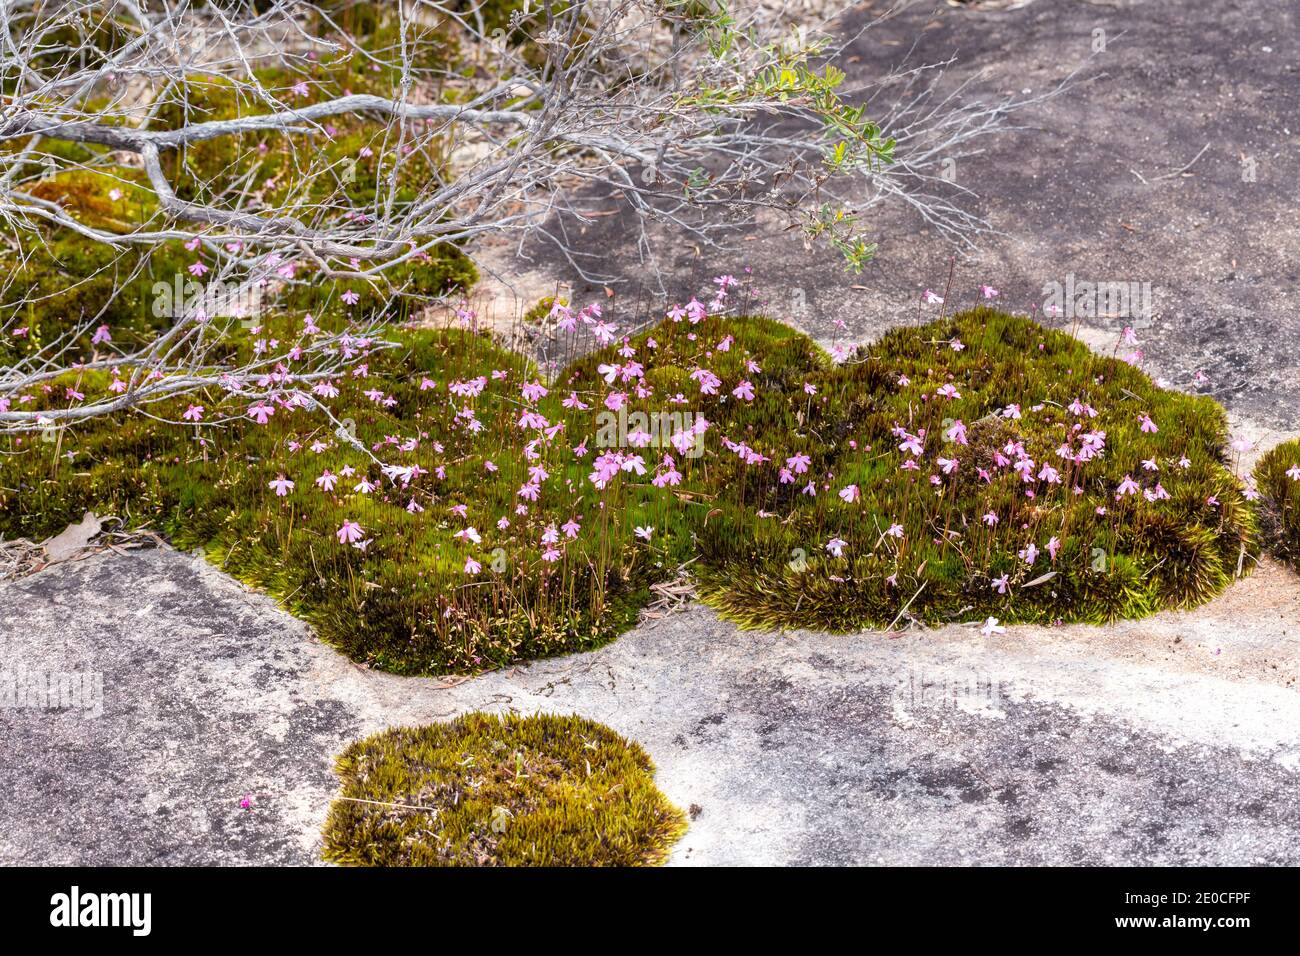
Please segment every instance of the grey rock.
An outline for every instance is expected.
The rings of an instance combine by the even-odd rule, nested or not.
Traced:
[[[313,638],[308,628],[194,556],[158,550],[93,556],[0,587],[0,670],[101,674],[102,713],[87,699],[64,711],[0,706],[0,863],[234,864],[319,862],[319,831],[336,788],[330,761],[350,741],[388,726],[428,723],[471,710],[581,713],[643,743],[657,764],[657,781],[673,801],[697,814],[671,859],[675,864],[1300,863],[1300,809],[1292,799],[1300,763],[1300,590],[1292,573],[1270,563],[1203,609],[1109,627],[1014,628],[988,639],[971,626],[903,635],[741,632],[698,605],[642,625],[602,650],[514,667],[457,683],[380,674],[355,665]]]

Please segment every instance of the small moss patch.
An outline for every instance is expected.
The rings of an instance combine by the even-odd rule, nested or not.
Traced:
[[[336,762],[344,792],[331,808],[324,832],[325,858],[338,864],[372,866],[635,866],[660,864],[685,829],[685,818],[654,785],[652,764],[643,749],[603,725],[577,716],[495,716],[476,712],[442,724],[386,730],[349,746]]]
[[[1264,545],[1272,554],[1295,569],[1300,571],[1300,438],[1281,444],[1262,457],[1255,468],[1254,475],[1259,496],[1258,507]]]

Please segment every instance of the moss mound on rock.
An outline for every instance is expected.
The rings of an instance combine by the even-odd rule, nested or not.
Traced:
[[[1251,566],[1257,550],[1254,517],[1238,480],[1225,465],[1226,415],[1213,400],[1160,389],[1140,370],[1022,317],[979,309],[923,326],[893,330],[821,379],[816,398],[791,397],[808,405],[805,424],[757,447],[775,460],[808,456],[799,475],[765,469],[750,498],[781,520],[756,520],[727,513],[701,529],[701,580],[708,602],[746,625],[851,629],[912,619],[933,624],[991,616],[1013,622],[1105,621],[1202,603]],[[770,432],[756,421],[752,432],[761,438]]]
[[[160,529],[254,586],[266,588],[353,658],[398,673],[464,672],[599,646],[630,626],[654,585],[689,567],[705,600],[741,625],[847,629],[996,618],[1004,622],[1105,621],[1204,602],[1252,565],[1257,548],[1254,512],[1223,460],[1225,413],[1213,400],[1158,389],[1141,371],[1023,318],[980,310],[894,333],[837,365],[808,338],[771,319],[717,317],[665,323],[578,361],[542,386],[542,371],[481,336],[458,330],[392,330],[397,346],[365,355],[365,375],[339,374],[331,404],[337,419],[352,421],[359,449],[318,416],[285,405],[260,426],[239,406],[215,427],[169,425],[131,414],[66,429],[51,443],[10,435],[0,459],[0,533],[41,539],[92,509]],[[258,336],[292,342],[301,332],[297,317],[285,314],[258,332],[232,330],[232,359],[247,358]],[[88,396],[110,385],[102,373],[74,383]],[[194,396],[212,421],[223,396]],[[189,399],[153,413],[177,422]],[[34,404],[65,402],[61,381]],[[409,476],[385,474],[380,459]]]
[[[1300,439],[1295,439],[1281,444],[1263,456],[1256,465],[1254,476],[1259,497],[1258,504],[1263,544],[1272,554],[1295,569],[1300,571]]]
[[[325,858],[340,864],[380,866],[633,866],[659,864],[685,829],[685,818],[654,785],[652,764],[643,749],[603,725],[575,716],[495,716],[476,712],[443,724],[387,730],[349,746],[336,762],[344,792],[331,808],[324,832]]]

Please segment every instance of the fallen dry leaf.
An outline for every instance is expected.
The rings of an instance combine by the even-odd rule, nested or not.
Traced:
[[[63,531],[43,543],[47,558],[51,562],[63,561],[67,560],[89,545],[89,540],[99,534],[102,527],[102,520],[92,512],[87,511],[79,523],[71,524]]]

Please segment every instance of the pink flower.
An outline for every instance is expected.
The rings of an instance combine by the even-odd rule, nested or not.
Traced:
[[[1140,430],[1144,433],[1155,433],[1159,430],[1157,426],[1148,415],[1144,414],[1140,416]]]
[[[595,323],[592,329],[593,335],[601,345],[606,345],[613,341],[615,337],[616,327],[603,321]]]
[[[285,497],[294,486],[294,481],[286,479],[282,472],[278,478],[268,483],[275,492],[278,497]]]
[[[360,297],[358,293],[355,290],[349,289],[342,294],[341,298],[344,303],[350,306],[354,305],[359,301]]]
[[[747,402],[752,402],[756,396],[752,384],[747,380],[742,380],[732,392],[733,396]]]
[[[327,493],[332,491],[337,480],[336,476],[326,469],[314,482]]]
[[[902,525],[897,523],[892,523],[883,535],[902,539],[904,536],[904,529]]]
[[[998,290],[988,285],[981,285],[980,288],[982,294],[985,299],[991,299],[996,297],[1000,294]]]
[[[679,454],[685,455],[697,444],[697,436],[691,431],[677,431],[670,438],[670,442]]]
[[[991,511],[986,513],[982,517],[982,519],[987,526],[992,527],[996,525],[999,521],[998,515]]]
[[[190,404],[182,416],[186,420],[198,422],[203,418],[204,412],[204,407]]]
[[[94,345],[111,342],[111,337],[109,327],[107,324],[98,326],[91,340],[91,344]]]
[[[992,581],[991,588],[997,590],[999,594],[1006,594],[1009,586],[1009,575],[1005,573],[998,578]]]
[[[841,490],[838,494],[843,500],[849,503],[856,502],[860,497],[860,492],[857,484],[850,484]]]
[[[202,261],[196,261],[186,268],[191,274],[197,277],[203,276],[209,269]]]
[[[535,381],[521,386],[521,393],[525,399],[530,402],[535,402],[548,394],[548,389],[539,382]]]
[[[721,380],[713,373],[707,369],[697,368],[691,373],[690,377],[699,382],[701,394],[710,395],[716,394],[718,388],[721,384]]]
[[[255,404],[249,408],[247,414],[256,420],[258,424],[264,425],[274,413],[274,407],[263,401]]]
[[[1286,475],[1293,481],[1300,481],[1300,466],[1294,464],[1286,471]]]
[[[358,523],[345,519],[340,528],[336,531],[336,535],[340,543],[352,543],[361,540],[364,535],[364,531]]]
[[[481,564],[472,557],[467,557],[464,567],[464,573],[472,575],[481,572]]]
[[[826,550],[836,557],[842,557],[843,549],[846,546],[847,542],[837,537],[833,537],[826,545]]]
[[[942,304],[945,299],[929,289],[926,289],[923,294],[923,300],[928,304]]]
[[[646,541],[650,541],[653,531],[652,527],[647,526],[639,526],[634,528],[635,535],[640,538]]]
[[[1130,476],[1126,474],[1117,489],[1116,496],[1116,500],[1126,495],[1130,495],[1136,493],[1139,489],[1137,483],[1132,480]]]
[[[786,459],[786,466],[791,469],[794,474],[803,474],[807,472],[811,459],[808,455],[800,453]]]

